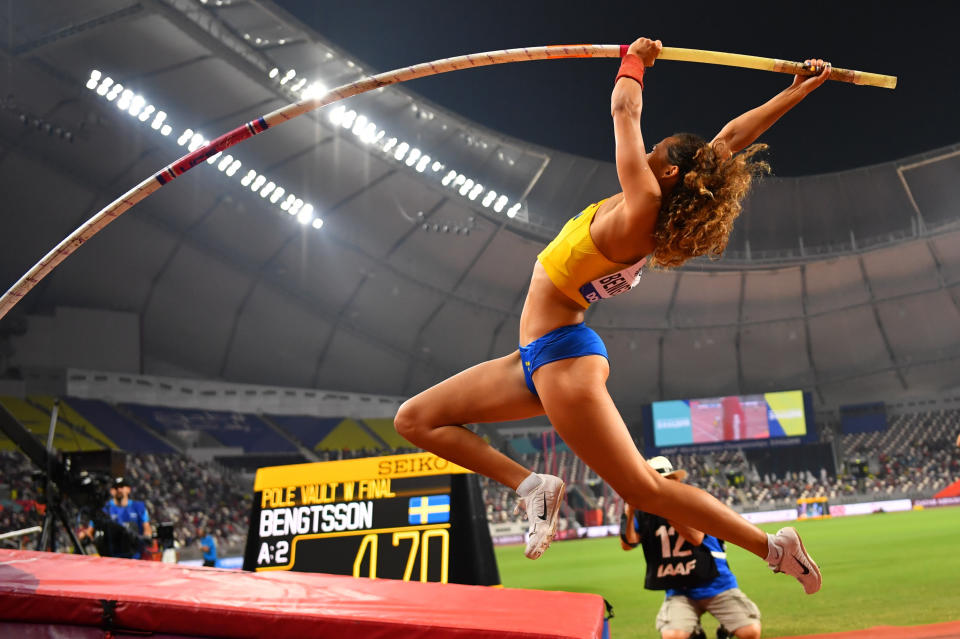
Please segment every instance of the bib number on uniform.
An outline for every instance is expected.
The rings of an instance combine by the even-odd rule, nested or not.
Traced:
[[[620,271],[596,279],[582,286],[579,290],[581,294],[588,303],[592,303],[624,293],[638,285],[642,274],[642,268],[646,261],[646,257],[637,263]]]

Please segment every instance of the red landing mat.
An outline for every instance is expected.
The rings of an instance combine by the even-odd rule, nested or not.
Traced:
[[[603,599],[596,595],[387,580],[373,580],[313,573],[275,572],[253,573],[129,560],[0,549],[0,636],[9,631],[25,632],[22,622],[33,623],[30,637],[99,637],[104,629],[144,631],[172,637],[278,637],[420,638],[600,638],[603,630]]]

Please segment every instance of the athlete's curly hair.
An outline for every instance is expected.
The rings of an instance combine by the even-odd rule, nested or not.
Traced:
[[[765,144],[754,144],[740,153],[729,156],[720,152],[701,137],[688,133],[678,133],[667,152],[670,162],[679,167],[679,177],[673,190],[663,201],[654,232],[656,247],[653,256],[653,264],[662,268],[678,267],[693,257],[707,255],[713,258],[719,257],[725,249],[735,220],[742,210],[742,202],[756,176],[769,170],[769,164],[754,158],[757,153],[767,148]]]

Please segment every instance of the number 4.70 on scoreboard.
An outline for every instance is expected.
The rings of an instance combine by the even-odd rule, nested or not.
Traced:
[[[257,471],[254,486],[254,500],[244,561],[244,570],[289,570],[350,575],[361,577],[498,585],[499,579],[477,477],[465,469],[429,453],[410,454],[262,468]]]

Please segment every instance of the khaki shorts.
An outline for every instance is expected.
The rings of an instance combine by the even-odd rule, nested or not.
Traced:
[[[697,628],[701,616],[706,612],[710,613],[731,633],[744,626],[760,623],[761,616],[758,608],[738,587],[724,591],[712,598],[695,600],[679,595],[668,597],[661,607],[656,619],[657,630],[661,632],[668,629],[692,632]]]

